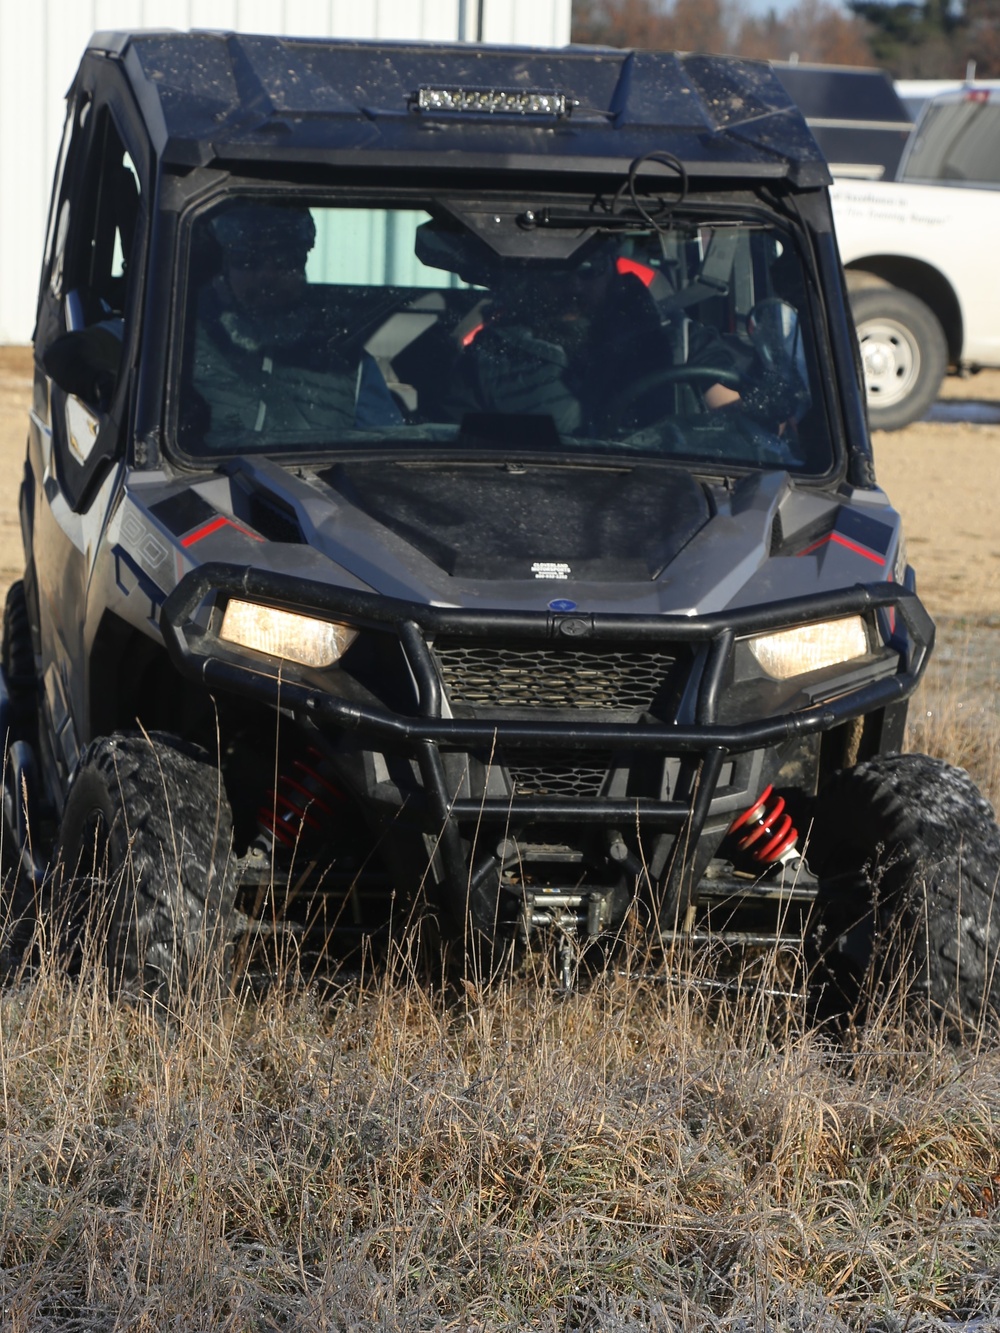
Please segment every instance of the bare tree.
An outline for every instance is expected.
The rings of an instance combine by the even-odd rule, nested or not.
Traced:
[[[872,56],[865,40],[865,27],[861,20],[847,16],[830,0],[804,0],[781,18],[773,11],[761,19],[748,14],[742,0],[574,0],[573,40],[627,47],[706,51],[783,60],[796,53],[800,59],[843,64],[872,64]]]
[[[875,64],[862,21],[849,16],[828,0],[800,0],[797,5],[779,19],[773,10],[765,19],[747,17],[742,24],[738,51],[739,55],[771,59],[787,59],[795,55],[800,61],[861,66],[869,66]]]
[[[976,76],[980,78],[1000,78],[1000,17],[995,0],[966,0],[964,11],[964,20],[961,31],[961,52],[964,63],[974,62]],[[958,72],[964,74],[964,68]]]
[[[870,46],[877,62],[898,78],[962,78],[970,61],[974,62],[979,77],[1000,76],[1000,14],[995,0],[921,0],[847,0],[848,6],[867,26]]]
[[[680,50],[724,51],[732,49],[741,21],[738,0],[652,0],[574,0],[573,19],[573,40],[628,47]]]

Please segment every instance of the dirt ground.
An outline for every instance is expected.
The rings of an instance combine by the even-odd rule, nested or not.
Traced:
[[[31,392],[31,354],[28,348],[4,346],[0,348],[0,587],[5,597],[8,584],[21,574],[23,558],[17,508],[18,491],[23,468]]]
[[[919,593],[935,618],[1000,623],[1000,525],[994,505],[1000,483],[1000,371],[984,371],[965,380],[950,378],[931,417],[966,416],[961,421],[924,420],[895,433],[875,432],[874,447],[878,480],[903,515],[910,559],[917,572]],[[975,416],[992,417],[994,421],[972,421]]]
[[[945,629],[960,625],[966,637],[980,629],[991,643],[1000,639],[1000,520],[996,497],[1000,496],[1000,372],[984,372],[967,380],[949,379],[934,416],[995,417],[995,422],[966,420],[927,420],[895,433],[876,433],[874,445],[879,479],[904,517],[911,561],[918,571],[918,588],[929,610]],[[22,555],[16,495],[22,473],[31,385],[29,348],[0,346],[0,595],[22,570]]]

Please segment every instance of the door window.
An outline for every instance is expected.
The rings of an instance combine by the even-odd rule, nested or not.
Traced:
[[[93,482],[117,447],[120,412],[115,411],[124,349],[128,334],[141,200],[140,175],[108,108],[88,103],[74,115],[61,196],[51,224],[49,278],[40,306],[36,342],[37,355],[54,386],[66,395],[60,410],[58,396],[53,397],[53,442],[60,479],[72,508],[85,503]]]

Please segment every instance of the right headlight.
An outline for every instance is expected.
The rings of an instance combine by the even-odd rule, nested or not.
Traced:
[[[841,619],[805,625],[790,629],[756,636],[748,640],[750,650],[766,674],[777,680],[786,680],[866,656],[870,649],[868,634],[862,616],[852,616]]]
[[[238,599],[232,599],[227,603],[219,633],[220,639],[254,650],[314,668],[328,667],[338,662],[357,636],[357,630],[347,625]]]

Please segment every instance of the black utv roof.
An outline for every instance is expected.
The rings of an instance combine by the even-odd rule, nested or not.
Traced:
[[[488,167],[493,170],[621,172],[634,160],[650,152],[670,152],[695,178],[769,178],[807,189],[829,181],[824,159],[796,106],[767,64],[718,57],[575,47],[554,49],[296,39],[217,32],[101,32],[91,39],[90,53],[110,57],[124,70],[146,124],[152,147],[165,163],[186,166],[273,160],[306,164]],[[532,92],[551,96],[529,103]]]

